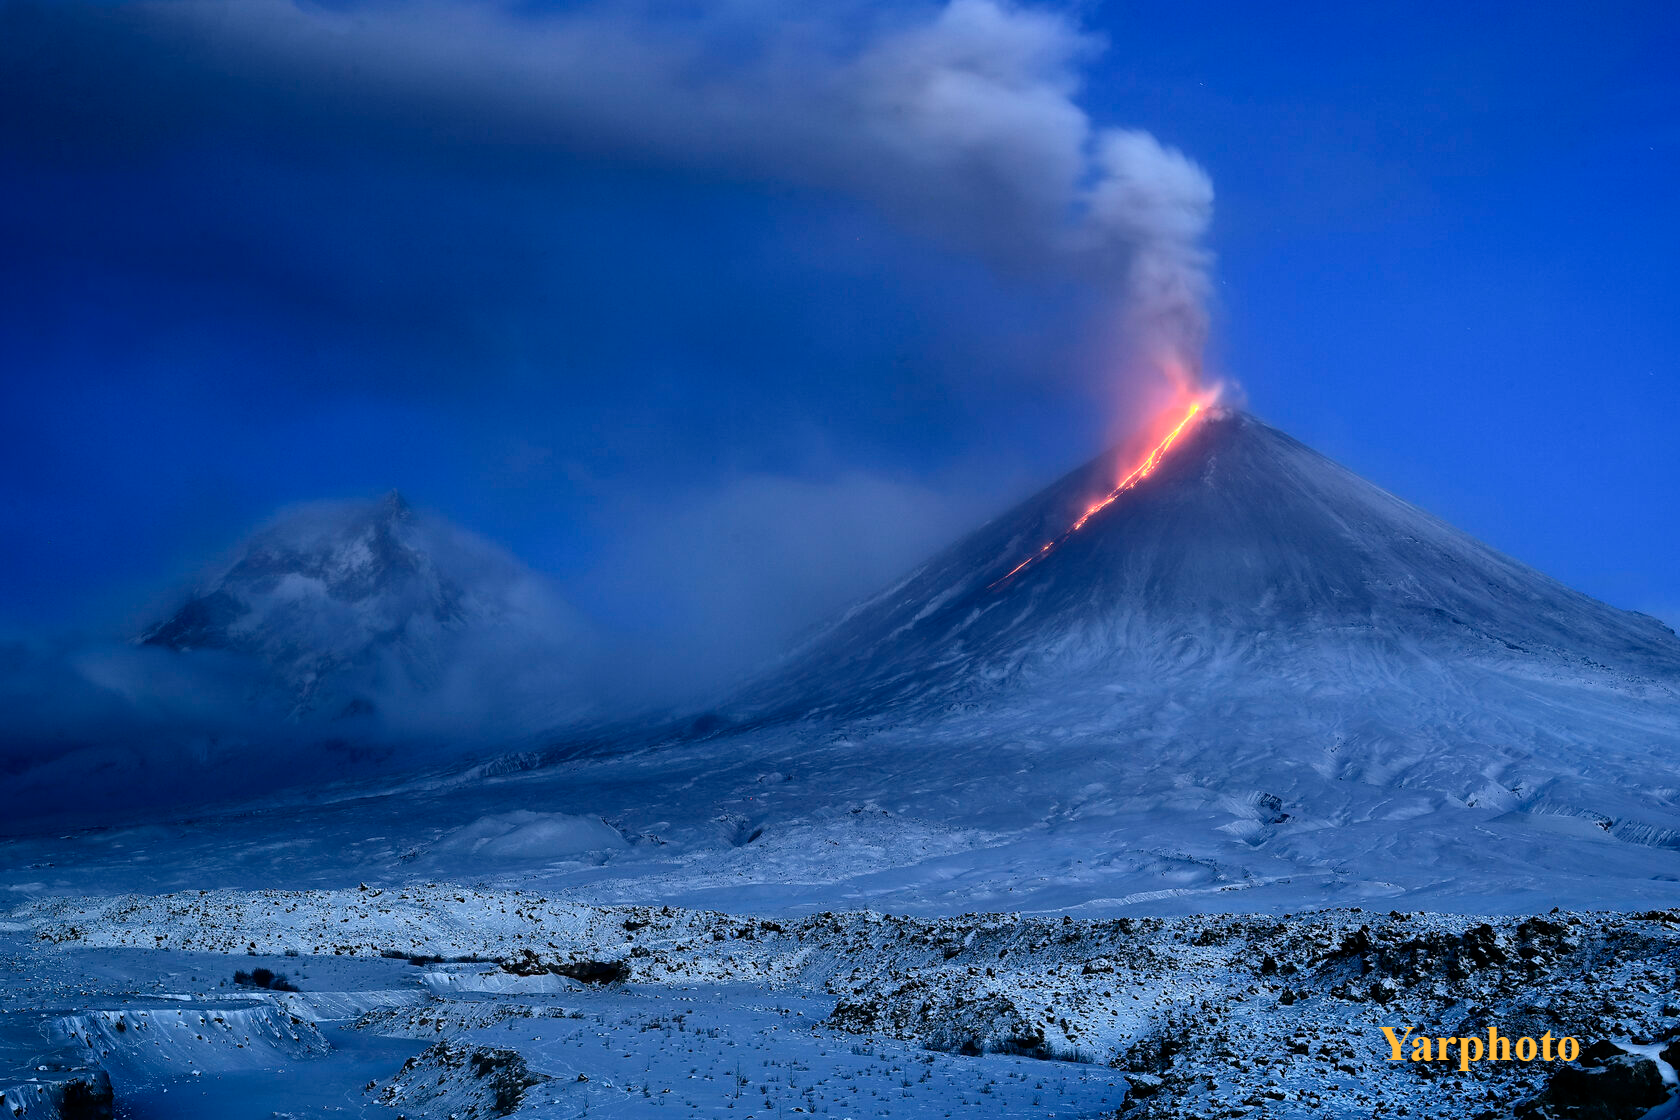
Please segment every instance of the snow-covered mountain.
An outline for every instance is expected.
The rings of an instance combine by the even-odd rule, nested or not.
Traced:
[[[321,503],[294,509],[255,533],[168,618],[146,629],[139,642],[190,656],[199,651],[222,651],[255,661],[267,670],[268,682],[283,693],[293,719],[342,719],[375,714],[425,729],[402,713],[419,709],[449,725],[444,701],[453,693],[458,713],[483,707],[467,690],[508,691],[508,671],[525,677],[527,721],[568,717],[587,691],[576,677],[592,653],[587,625],[537,576],[503,551],[439,519],[418,514],[394,491],[376,503]]]
[[[1463,661],[1519,674],[1560,674],[1609,687],[1680,681],[1680,639],[1653,618],[1609,607],[1538,573],[1376,487],[1250,415],[1218,409],[1186,432],[1153,473],[1048,553],[1013,576],[1005,575],[1047,542],[1058,538],[1133,465],[1112,449],[988,524],[821,631],[738,703],[757,717],[856,714],[953,701],[1006,703],[1020,689],[1058,689],[1067,679],[1098,673],[1127,690],[1173,681],[1198,689],[1295,672],[1358,686],[1360,667],[1381,661],[1391,673],[1410,659],[1439,666]]]
[[[1026,881],[1049,902],[1152,900],[1287,884],[1286,895],[1442,893],[1584,890],[1586,898],[1666,892],[1680,877],[1680,638],[1657,620],[1599,603],[1470,538],[1244,413],[1219,409],[1188,430],[1154,472],[1068,533],[1133,463],[1112,451],[1078,469],[846,613],[701,724],[716,755],[772,754],[763,769],[801,775],[807,806],[844,796],[915,819],[923,837],[972,828],[990,833],[991,859],[941,856],[929,888],[951,903],[995,904]],[[752,796],[754,827],[770,830],[775,789]]]
[[[317,508],[292,515],[258,533],[240,548],[237,559],[167,618],[146,630],[140,642],[184,653],[205,649],[231,651],[256,657],[271,668],[294,697],[298,714],[316,710],[323,695],[339,691],[347,674],[385,659],[420,684],[437,675],[440,644],[466,622],[461,588],[439,571],[430,554],[415,539],[417,517],[402,497],[394,491],[378,504]],[[354,696],[345,707],[360,707],[369,701]]]
[[[608,704],[597,635],[546,580],[494,545],[436,516],[416,512],[394,493],[379,502],[316,503],[284,512],[238,545],[162,618],[125,641],[70,636],[56,643],[0,645],[0,770],[12,800],[5,817],[14,828],[69,812],[76,820],[151,812],[189,802],[216,803],[371,774],[406,773],[452,760],[520,749],[580,720],[597,720]]]

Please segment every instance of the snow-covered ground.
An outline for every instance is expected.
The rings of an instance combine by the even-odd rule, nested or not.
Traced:
[[[0,925],[0,1043],[37,1046],[42,1065],[106,1069],[125,1116],[656,1116],[1114,1116],[1367,1116],[1378,1110],[1428,1118],[1502,1114],[1543,1092],[1555,1064],[1512,1062],[1471,1065],[1394,1063],[1382,1027],[1440,1035],[1504,1034],[1615,1040],[1657,1058],[1680,1027],[1672,986],[1680,960],[1680,911],[1482,918],[1340,910],[1293,915],[1086,920],[991,914],[918,920],[857,911],[775,920],[662,907],[594,908],[527,891],[490,891],[441,884],[397,890],[211,892],[32,901],[12,909]],[[232,976],[264,968],[283,974],[300,992],[235,986]]]
[[[916,1041],[832,1024],[831,974],[862,959],[844,952],[851,943],[890,953],[899,928],[875,916],[839,918],[805,944],[778,923],[672,910],[600,910],[523,894],[440,886],[395,892],[237,892],[36,902],[7,913],[0,938],[0,1031],[33,1039],[55,1066],[94,1065],[107,1070],[129,1116],[410,1115],[645,1116],[898,1115],[1104,1115],[1122,1103],[1125,1083],[1114,1069],[1020,1054],[963,1055],[927,1050]],[[579,959],[624,962],[629,981],[592,986],[543,969]],[[262,967],[284,974],[300,993],[232,987],[232,974]]]
[[[1581,907],[1626,909],[1680,904],[1680,854],[1672,845],[1664,761],[1606,749],[1597,761],[1527,748],[1512,768],[1528,776],[1521,800],[1461,754],[1423,755],[1421,744],[1391,739],[1383,749],[1397,763],[1390,777],[1338,770],[1343,754],[1371,767],[1376,750],[1293,738],[1285,702],[1264,718],[1265,696],[1246,699],[1248,727],[1276,719],[1276,746],[1205,736],[1223,717],[1162,696],[1125,728],[1112,708],[1064,706],[1059,712],[954,713],[935,721],[795,725],[634,750],[486,778],[449,777],[321,791],[316,796],[11,838],[0,846],[0,888],[14,897],[217,888],[395,886],[435,879],[533,888],[594,904],[651,902],[772,914],[863,907],[927,915],[991,909],[1093,915],[1286,910],[1353,904],[1473,912]],[[1591,713],[1578,703],[1555,714],[1548,735],[1583,744],[1592,733]],[[1462,781],[1449,787],[1443,774],[1462,764]],[[1609,740],[1615,711],[1598,724]]]

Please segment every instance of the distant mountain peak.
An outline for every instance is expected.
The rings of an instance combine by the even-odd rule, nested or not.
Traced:
[[[294,518],[254,534],[238,560],[218,581],[218,588],[260,596],[270,594],[288,579],[317,582],[323,594],[345,602],[359,602],[389,594],[407,582],[418,580],[433,583],[431,598],[441,621],[455,615],[458,594],[431,570],[430,560],[413,536],[414,513],[394,490],[379,502]]]
[[[394,522],[410,520],[414,515],[414,511],[399,490],[393,488],[386,493],[381,500],[380,505],[381,514],[388,520]]]
[[[210,649],[240,655],[263,667],[289,701],[294,717],[316,712],[366,714],[377,706],[372,697],[398,691],[406,694],[431,690],[452,668],[456,652],[471,633],[480,650],[490,634],[506,631],[538,646],[573,643],[582,631],[573,615],[542,586],[542,581],[501,551],[435,518],[423,517],[394,489],[377,500],[357,503],[324,503],[299,507],[250,535],[228,562],[169,616],[142,632],[138,643],[185,653]]]

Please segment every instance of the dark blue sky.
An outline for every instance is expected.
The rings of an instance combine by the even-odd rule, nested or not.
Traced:
[[[1103,284],[1017,245],[1008,207],[980,187],[947,200],[932,179],[857,168],[845,113],[787,143],[757,147],[684,117],[665,135],[633,80],[542,117],[543,86],[502,102],[477,88],[519,68],[488,40],[453,93],[415,92],[405,53],[448,38],[453,3],[412,10],[415,38],[387,30],[368,61],[267,47],[262,26],[235,49],[215,40],[216,3],[185,4],[185,23],[159,30],[155,7],[0,3],[0,465],[6,546],[0,553],[0,627],[118,627],[276,508],[300,500],[375,494],[392,487],[509,547],[606,623],[659,632],[743,618],[738,640],[752,652],[1097,451],[1123,424]],[[1666,4],[1411,6],[1195,4],[1029,8],[1106,40],[1073,53],[1082,86],[1066,95],[1097,125],[1145,129],[1205,167],[1215,187],[1212,369],[1242,384],[1253,411],[1357,471],[1538,568],[1609,602],[1680,619],[1676,354],[1680,354],[1680,20]],[[776,4],[754,1],[653,16],[633,3],[601,6],[617,30],[705,21],[714,80],[779,36]],[[820,32],[826,45],[884,34],[882,8],[847,2]],[[305,22],[367,7],[301,5]],[[896,6],[892,20],[933,19],[939,7]]]

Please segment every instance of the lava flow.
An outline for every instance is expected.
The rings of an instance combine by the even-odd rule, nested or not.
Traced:
[[[1087,524],[1092,517],[1113,503],[1123,494],[1152,473],[1183,432],[1203,410],[1202,402],[1193,402],[1174,428],[1151,450],[1147,457],[1129,473],[1104,497],[1087,508],[1060,537],[1045,544],[1036,552],[989,586],[988,590],[997,588],[1034,563],[1049,554]]]

